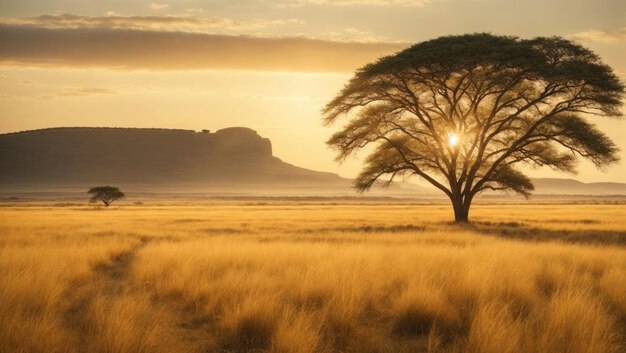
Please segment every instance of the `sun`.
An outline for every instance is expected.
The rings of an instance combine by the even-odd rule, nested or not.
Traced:
[[[452,133],[448,135],[448,141],[450,146],[453,147],[457,144],[459,139],[458,135]]]

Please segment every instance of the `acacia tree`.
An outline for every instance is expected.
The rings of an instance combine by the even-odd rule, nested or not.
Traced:
[[[116,187],[106,186],[100,186],[91,188],[88,192],[91,196],[90,200],[91,202],[102,201],[106,208],[114,201],[125,197],[125,194]]]
[[[601,169],[618,160],[617,147],[607,136],[586,120],[589,115],[619,117],[624,87],[610,67],[602,63],[598,56],[586,48],[559,37],[524,39],[482,33],[443,37],[416,44],[394,55],[385,57],[360,69],[323,111],[325,124],[331,124],[343,116],[348,118],[347,124],[326,142],[338,150],[339,161],[373,144],[365,166],[354,182],[359,191],[366,191],[382,177],[388,183],[398,176],[419,176],[446,194],[452,202],[456,222],[467,222],[471,203],[476,194],[484,190],[509,190],[528,196],[534,187],[530,179],[517,168],[518,164],[546,166],[558,171],[574,173],[578,156],[588,159]]]

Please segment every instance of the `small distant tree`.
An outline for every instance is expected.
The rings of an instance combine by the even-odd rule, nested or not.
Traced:
[[[117,200],[125,197],[125,194],[116,187],[108,186],[97,186],[99,187],[94,187],[89,190],[87,194],[91,194],[91,198],[90,201],[93,202],[101,201],[107,207],[113,202]]]

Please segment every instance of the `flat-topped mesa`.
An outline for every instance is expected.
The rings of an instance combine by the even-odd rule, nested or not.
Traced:
[[[54,146],[49,146],[57,153],[61,152],[70,153],[64,147],[81,145],[81,149],[88,149],[106,151],[118,149],[120,145],[126,148],[126,152],[132,152],[142,153],[143,147],[154,143],[159,151],[163,153],[164,147],[171,147],[175,151],[181,149],[189,149],[189,151],[210,149],[212,153],[229,153],[245,157],[246,155],[272,157],[271,143],[269,139],[259,136],[255,130],[243,127],[235,127],[222,129],[212,133],[208,132],[200,133],[192,130],[174,129],[140,128],[71,127],[68,128],[54,128],[35,130],[4,134],[0,134],[0,146],[14,142],[36,142],[46,144],[53,142]],[[167,146],[174,142],[178,146]]]
[[[241,127],[226,128],[215,132],[172,129],[129,128],[54,128],[19,132],[0,135],[0,184],[81,183],[112,182],[132,183],[271,183],[294,182],[344,182],[335,175],[308,170],[290,165],[273,156],[271,141],[260,136],[252,129]]]

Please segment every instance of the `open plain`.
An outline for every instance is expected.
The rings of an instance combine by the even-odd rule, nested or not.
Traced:
[[[309,353],[354,352],[488,352],[501,353],[534,352],[607,353],[624,351],[626,339],[626,204],[583,205],[476,205],[472,210],[470,226],[450,224],[451,211],[448,205],[419,205],[381,202],[353,203],[295,202],[219,202],[195,205],[127,205],[104,208],[79,205],[14,204],[0,207],[0,352],[240,352]]]

